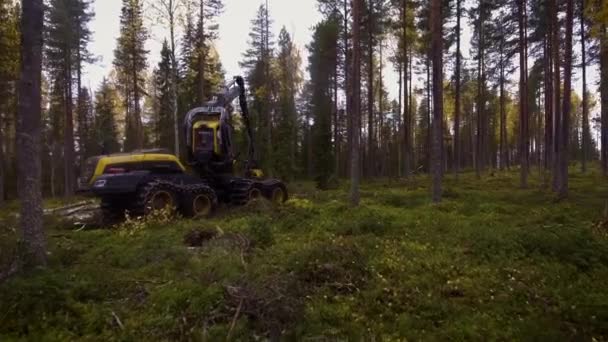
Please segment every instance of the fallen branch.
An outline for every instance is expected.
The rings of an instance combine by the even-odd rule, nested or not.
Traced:
[[[97,202],[90,200],[86,201],[82,201],[68,205],[62,207],[46,209],[44,210],[44,214],[51,214],[62,211],[69,211],[69,210],[77,208],[78,209],[82,207],[94,204]]]
[[[231,323],[230,328],[227,335],[226,340],[229,341],[231,340],[231,337],[237,321],[241,311],[244,300],[244,298],[241,298],[238,306],[234,316]]]
[[[122,330],[124,330],[124,326],[120,319],[113,310],[111,313],[115,321],[121,329]]]

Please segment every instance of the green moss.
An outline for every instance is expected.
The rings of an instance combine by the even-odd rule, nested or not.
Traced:
[[[293,199],[278,208],[262,201],[243,208],[221,209],[213,219],[202,221],[185,220],[137,222],[112,229],[75,231],[50,218],[47,222],[50,253],[50,267],[17,276],[0,285],[0,340],[223,340],[230,332],[232,339],[243,340],[281,335],[286,339],[327,338],[331,339],[426,340],[604,340],[608,338],[608,240],[604,231],[607,184],[595,169],[588,175],[571,177],[571,195],[567,201],[556,203],[553,194],[541,186],[543,182],[534,175],[527,190],[518,189],[518,174],[506,172],[476,180],[473,174],[445,177],[445,200],[436,206],[429,202],[427,176],[406,181],[378,181],[362,184],[362,207],[352,209],[347,205],[348,183],[330,191],[319,191],[313,183],[295,183],[290,188]],[[16,204],[10,203],[0,214],[0,268],[8,263],[18,240]],[[184,238],[194,231],[214,231],[203,243],[194,247]]]

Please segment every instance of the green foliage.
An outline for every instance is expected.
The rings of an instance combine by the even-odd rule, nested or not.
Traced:
[[[513,190],[518,181],[517,173],[501,173],[477,181],[471,173],[445,179],[449,195],[438,206],[428,202],[426,176],[405,182],[362,183],[362,207],[353,209],[344,204],[347,186],[333,191],[317,191],[313,183],[298,183],[289,188],[294,198],[278,208],[260,206],[223,210],[208,221],[169,220],[163,215],[116,229],[75,231],[49,224],[50,268],[19,275],[0,285],[0,340],[28,339],[181,340],[215,339],[245,339],[278,336],[289,339],[327,338],[331,339],[436,340],[518,340],[522,339],[559,340],[601,340],[607,338],[608,294],[604,286],[608,278],[608,241],[603,229],[606,221],[604,193],[608,187],[595,170],[587,177],[573,177],[570,200],[554,204],[551,193],[540,190],[540,180],[532,178],[531,190]],[[0,212],[0,257],[8,258],[17,240],[13,205]],[[193,236],[202,243],[189,243]]]
[[[173,114],[174,107],[172,98],[173,94],[172,90],[173,78],[173,72],[171,57],[171,51],[167,42],[165,39],[161,51],[161,59],[157,67],[154,72],[154,84],[156,92],[153,100],[157,103],[154,115],[154,142],[156,147],[171,149],[174,145],[175,136]]]
[[[95,123],[95,136],[97,145],[102,147],[102,151],[107,154],[112,153],[120,152],[120,144],[118,140],[118,134],[116,120],[118,108],[118,95],[115,88],[104,78],[96,94],[95,105],[96,118]]]

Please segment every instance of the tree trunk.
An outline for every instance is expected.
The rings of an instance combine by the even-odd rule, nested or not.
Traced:
[[[205,82],[205,45],[204,22],[204,7],[205,5],[204,0],[200,0],[200,8],[199,33],[199,70],[199,85],[198,83],[199,91],[199,102],[201,105],[205,103],[206,99],[204,90]]]
[[[336,68],[334,74],[333,97],[334,97],[333,102],[333,109],[334,123],[333,132],[334,140],[335,162],[335,175],[339,177],[340,167],[340,153],[341,153],[339,132],[338,107],[338,64],[336,64]]]
[[[21,75],[19,83],[19,95],[17,129],[17,149],[18,187],[21,204],[20,211],[20,224],[26,263],[33,266],[46,265],[47,260],[46,249],[47,244],[42,219],[41,168],[41,82],[43,30],[43,0],[22,0],[21,32]]]
[[[352,116],[352,131],[349,133],[352,135],[351,158],[351,179],[350,200],[351,206],[358,206],[360,202],[359,184],[360,182],[360,158],[359,154],[360,130],[360,65],[361,60],[360,55],[360,10],[361,0],[352,0],[353,27],[353,32],[352,39],[353,43],[352,56],[352,86],[350,102],[351,103],[352,113],[348,113]]]
[[[400,130],[404,131],[404,125],[405,120],[404,116],[402,95],[403,89],[403,72],[404,70],[402,61],[398,61],[398,107],[397,120],[395,132],[397,143],[397,176],[400,177],[402,176],[402,164],[403,166],[402,157],[402,144],[399,140],[399,134]],[[405,136],[402,137],[403,141],[405,144]]]
[[[552,186],[554,191],[558,190],[559,179],[558,168],[557,169],[558,162],[557,147],[559,143],[560,136],[560,132],[559,128],[561,112],[560,109],[561,105],[560,101],[561,91],[559,47],[559,32],[558,9],[556,0],[550,0],[550,4],[552,28],[551,32],[552,36],[552,40],[551,44],[552,50],[553,70],[552,74],[553,78],[553,97],[552,140],[551,152],[552,156],[551,161],[552,162],[553,178]]]
[[[80,162],[83,163],[86,156],[86,135],[88,130],[87,127],[86,118],[82,109],[83,105],[82,100],[82,60],[81,51],[79,46],[81,39],[80,25],[78,24],[76,27],[76,33],[78,45],[76,48],[76,52],[77,94],[77,106],[78,128],[79,144]]]
[[[572,87],[571,83],[572,75],[572,57],[573,15],[574,7],[573,0],[566,0],[566,26],[564,70],[564,88],[562,121],[560,125],[559,164],[559,176],[558,197],[561,199],[568,197],[568,173],[569,151],[569,135],[570,123],[571,101],[571,93]]]
[[[404,142],[403,147],[404,177],[408,178],[411,171],[411,145],[410,136],[411,132],[410,107],[409,108],[410,102],[408,96],[408,51],[407,28],[407,0],[403,0],[402,14],[403,32],[403,57],[404,61],[403,76],[403,127]]]
[[[504,170],[507,165],[507,151],[506,147],[507,141],[507,131],[506,127],[507,123],[505,104],[505,92],[504,85],[505,81],[504,58],[504,53],[503,49],[504,43],[504,36],[501,35],[500,50],[500,167],[499,165],[500,170]]]
[[[343,22],[344,57],[344,92],[347,99],[346,104],[347,128],[347,147],[345,151],[345,156],[352,150],[352,134],[353,130],[352,126],[351,103],[350,99],[352,95],[350,93],[351,89],[350,80],[350,72],[351,62],[349,54],[349,47],[348,40],[349,42],[348,23],[348,6],[349,0],[343,0],[343,9],[344,13]],[[350,177],[350,167],[347,165],[347,172]],[[349,159],[344,157],[345,161]]]
[[[600,81],[601,103],[601,120],[600,118],[601,126],[601,167],[603,176],[608,177],[608,36],[606,33],[606,25],[601,25],[600,52],[600,64],[601,74]]]
[[[65,58],[64,93],[65,118],[64,135],[64,197],[70,197],[74,195],[74,153],[74,137],[73,114],[72,74],[71,50],[67,49]]]
[[[581,34],[581,55],[582,61],[581,65],[582,71],[582,140],[581,166],[581,170],[584,174],[587,170],[587,164],[589,148],[590,142],[589,144],[590,133],[588,113],[588,102],[586,78],[586,49],[585,51],[586,43],[586,29],[584,13],[584,0],[581,0],[580,26]]]
[[[368,56],[368,92],[367,96],[368,122],[368,144],[367,171],[366,177],[374,177],[375,161],[374,122],[374,83],[373,42],[373,2],[369,0],[369,20],[367,24],[368,32]]]
[[[529,120],[527,110],[527,79],[526,56],[526,40],[527,38],[525,32],[525,0],[518,0],[519,43],[520,67],[520,74],[519,97],[520,95],[519,114],[520,121],[519,140],[520,168],[520,186],[523,188],[527,188],[528,184],[528,141],[529,137],[528,124]]]
[[[484,49],[484,35],[483,28],[484,30],[483,4],[484,6],[483,0],[480,0],[479,7],[478,46],[478,62],[477,69],[478,73],[477,92],[477,125],[476,148],[475,147],[476,155],[476,161],[475,165],[476,177],[477,179],[481,178],[481,174],[484,162],[484,153],[482,149],[483,141],[482,140],[483,135],[484,117],[483,110],[485,103],[483,95],[484,83],[483,69]]]
[[[1,128],[0,130],[0,208],[4,205],[6,197],[5,184],[5,178],[6,174],[5,169],[5,152],[4,154],[5,146],[5,142],[4,144],[5,139]],[[5,119],[1,115],[3,114],[0,112],[0,120]]]
[[[133,65],[132,74],[134,85],[133,83],[134,88],[133,90],[134,104],[133,119],[135,135],[135,149],[143,149],[144,139],[143,125],[142,123],[140,103],[140,86],[137,71],[135,65]]]
[[[174,0],[168,0],[168,9],[169,21],[171,52],[172,76],[171,93],[172,91],[172,104],[174,127],[174,151],[175,155],[180,156],[180,140],[179,129],[178,106],[178,69],[176,57],[175,27],[175,13]]]
[[[546,38],[545,59],[544,67],[545,69],[545,118],[544,141],[544,164],[545,172],[552,165],[553,127],[553,92],[552,53],[551,38],[548,33]],[[549,32],[551,32],[551,21],[549,21]]]
[[[431,31],[433,71],[433,102],[434,106],[433,123],[432,172],[433,183],[432,190],[432,200],[436,203],[440,202],[442,198],[442,183],[443,165],[442,158],[443,134],[442,130],[443,122],[443,56],[442,39],[443,41],[442,26],[442,4],[441,0],[431,0],[431,16],[430,14]]]
[[[429,50],[429,57],[426,62],[427,80],[427,90],[427,114],[426,118],[427,122],[426,151],[426,162],[427,172],[431,173],[432,169],[431,161],[432,143],[432,122],[431,118],[432,112],[431,100],[432,102],[431,89],[431,66],[432,54]]]
[[[461,50],[460,46],[461,24],[461,0],[456,0],[456,55],[455,78],[455,101],[454,124],[453,160],[453,168],[456,179],[460,170],[460,127],[461,105]]]

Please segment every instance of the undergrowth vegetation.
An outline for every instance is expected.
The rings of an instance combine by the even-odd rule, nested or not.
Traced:
[[[572,176],[570,200],[558,202],[537,180],[528,190],[517,189],[517,174],[498,173],[478,181],[471,174],[447,177],[444,203],[431,205],[426,180],[423,176],[407,182],[391,180],[363,184],[361,208],[351,209],[347,204],[347,183],[332,191],[317,191],[311,183],[291,184],[292,200],[280,208],[259,201],[242,208],[220,208],[213,219],[198,221],[181,219],[169,220],[165,214],[143,221],[131,220],[111,229],[76,230],[51,221],[47,224],[50,247],[50,267],[20,275],[0,284],[0,340],[201,340],[273,338],[298,339],[302,338],[464,340],[604,340],[608,338],[608,242],[607,183],[597,174]],[[0,255],[4,267],[17,240],[14,206],[2,212]]]

